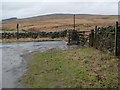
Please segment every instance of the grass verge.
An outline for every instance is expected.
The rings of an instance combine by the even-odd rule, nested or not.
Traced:
[[[118,87],[118,58],[117,58],[112,55],[108,53],[104,53],[95,49],[91,48],[85,48],[81,49],[68,51],[51,51],[42,53],[36,52],[33,53],[27,56],[28,62],[29,62],[28,66],[28,70],[26,74],[23,78],[22,81],[27,87],[38,88],[80,88],[114,88]]]
[[[0,39],[1,44],[2,43],[6,43],[19,42],[26,42],[37,41],[41,42],[42,41],[50,41],[63,40],[67,41],[67,39],[65,38],[52,38],[54,39],[50,38],[35,38],[37,39],[29,38],[23,38],[17,39],[13,38],[15,39]]]

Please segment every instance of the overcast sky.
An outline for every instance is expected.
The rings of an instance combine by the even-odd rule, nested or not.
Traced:
[[[88,0],[84,0],[84,2],[80,0],[79,1],[77,0],[59,0],[61,1],[55,0],[39,0],[41,1],[35,0],[28,0],[30,1],[26,0],[4,0],[4,2],[2,2],[2,8],[0,9],[0,13],[2,10],[2,19],[11,18],[11,17],[24,18],[36,16],[41,15],[57,13],[65,13],[69,14],[67,13],[74,14],[72,13],[77,14],[94,14],[111,15],[117,15],[118,13],[118,0],[90,0],[92,1]]]

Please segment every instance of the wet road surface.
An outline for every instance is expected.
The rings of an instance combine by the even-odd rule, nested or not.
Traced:
[[[2,53],[2,55],[0,55],[1,59],[2,57],[2,62],[0,62],[1,65],[2,63],[2,88],[22,88],[22,85],[19,84],[19,80],[26,71],[26,62],[23,58],[23,55],[36,51],[44,52],[44,51],[55,48],[55,49],[66,50],[67,48],[66,42],[62,41],[48,41],[44,42],[26,42],[12,43],[8,43],[2,44],[0,45],[0,49]],[[1,87],[1,82],[0,84]],[[0,73],[1,75],[1,71]],[[1,81],[1,77],[0,80]]]

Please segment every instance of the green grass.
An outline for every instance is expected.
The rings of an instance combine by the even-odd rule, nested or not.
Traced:
[[[27,86],[25,87],[40,88],[77,88],[75,87],[82,88],[113,88],[118,87],[118,59],[112,55],[110,54],[101,52],[92,48],[86,48],[82,49],[67,51],[51,51],[42,53],[36,52],[33,53],[26,58],[29,60],[28,69],[27,73],[23,78],[22,82]]]

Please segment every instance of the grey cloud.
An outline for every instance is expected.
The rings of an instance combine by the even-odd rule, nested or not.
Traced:
[[[3,14],[2,18],[16,17],[21,18],[30,17],[39,15],[43,15],[53,13],[69,13],[86,14],[118,14],[118,9],[117,2],[4,2],[3,5],[3,9],[2,7]]]

